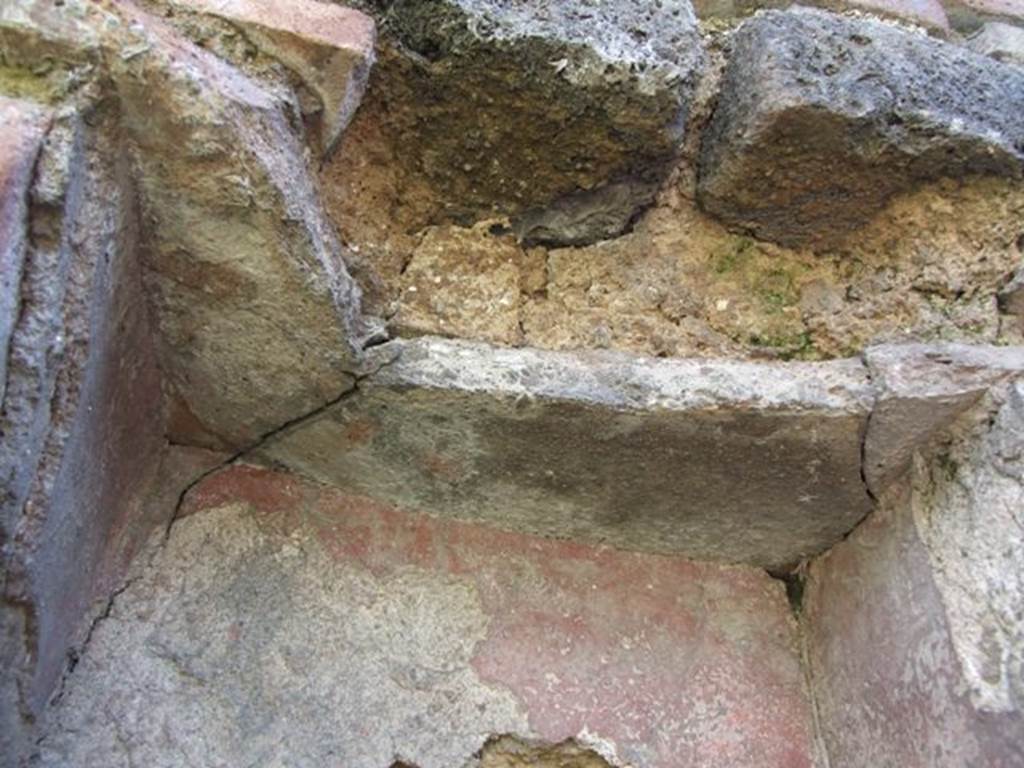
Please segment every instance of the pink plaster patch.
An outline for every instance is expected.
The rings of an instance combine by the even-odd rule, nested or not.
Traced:
[[[788,608],[781,587],[758,569],[722,566],[545,539],[404,512],[372,500],[313,485],[286,474],[239,465],[212,477],[194,490],[196,510],[242,498],[259,512],[276,514],[289,503],[295,505],[287,515],[305,515],[332,556],[380,575],[411,565],[473,580],[491,624],[471,663],[482,679],[511,690],[522,701],[535,736],[553,742],[587,734],[613,744],[620,761],[649,767],[700,766],[704,768],[811,768],[810,717]]]
[[[248,465],[233,465],[208,477],[191,490],[186,499],[179,516],[183,517],[201,510],[239,502],[246,503],[261,513],[290,512],[304,507],[306,497],[311,489],[308,484],[290,474]]]

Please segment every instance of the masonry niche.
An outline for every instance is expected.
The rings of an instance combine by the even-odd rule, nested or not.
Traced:
[[[0,541],[3,569],[0,765],[8,766],[356,766],[368,768],[831,768],[1024,766],[1024,300],[1024,42],[1024,12],[1005,3],[827,3],[828,7],[623,0],[519,3],[508,0],[291,0],[70,0],[54,5],[13,0],[0,8]]]

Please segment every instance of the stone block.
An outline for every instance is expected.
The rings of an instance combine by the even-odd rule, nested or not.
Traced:
[[[691,100],[705,58],[690,0],[616,0],[585,4],[545,0],[527,3],[504,0],[391,0],[377,4],[382,50],[367,99],[369,146],[388,146],[404,186],[427,186],[434,210],[428,223],[455,222],[463,225],[497,216],[513,216],[516,229],[527,242],[566,243],[591,242],[620,234],[670,172],[686,128]],[[406,203],[400,194],[394,205]]]
[[[109,134],[88,130],[73,113],[62,112],[51,125],[34,164],[21,208],[29,231],[20,272],[11,276],[19,311],[10,336],[0,422],[0,540],[3,544],[3,594],[0,651],[5,676],[0,694],[0,764],[21,766],[48,701],[85,637],[93,614],[123,582],[128,563],[156,526],[166,523],[170,508],[146,503],[164,445],[162,388],[139,271],[134,196],[125,184],[127,159],[104,140]]]
[[[1005,63],[1024,66],[1024,28],[1000,22],[988,22],[975,34],[967,39],[966,44],[971,50]]]
[[[947,16],[940,0],[839,0],[833,4],[826,1],[826,5],[836,10],[861,10],[887,17],[921,25],[937,33],[948,33],[949,26]]]
[[[244,446],[267,432],[336,398],[349,387],[361,352],[359,290],[346,271],[340,244],[324,213],[301,146],[276,98],[232,67],[179,37],[154,17],[127,11],[121,26],[134,30],[134,38],[107,41],[119,50],[129,45],[142,52],[127,60],[111,55],[109,65],[123,106],[124,122],[137,161],[147,237],[143,243],[147,282],[162,338],[161,358],[172,388],[175,424],[191,424],[193,428],[172,435],[176,442],[220,449]]]
[[[977,432],[931,460],[916,462],[913,483],[895,487],[883,497],[879,511],[811,567],[803,612],[812,684],[823,738],[832,766],[872,765],[997,768],[1024,765],[1024,691],[1021,685],[1024,605],[1020,563],[1024,553],[1020,515],[1024,505],[1024,445],[1024,391],[1018,383],[1004,406],[979,422]]]
[[[171,395],[171,439],[216,450],[236,449],[341,395],[351,384],[350,373],[358,369],[363,337],[369,331],[360,313],[360,292],[345,268],[341,246],[322,208],[302,144],[293,129],[282,99],[219,58],[184,39],[163,21],[127,3],[104,5],[70,0],[62,6],[16,3],[0,12],[0,25],[15,44],[42,38],[81,48],[117,95],[124,146],[134,161],[143,219],[141,243],[145,285],[160,334],[160,357]]]
[[[995,62],[964,49],[880,22],[850,19],[811,9],[766,12],[746,22],[737,32],[715,112],[702,144],[698,195],[704,208],[732,226],[787,245],[825,248],[837,245],[873,216],[892,196],[930,179],[988,174],[1019,178],[1024,164],[1024,124],[1017,118],[1024,110],[1024,71]]]
[[[989,21],[999,21],[1024,27],[1024,2],[1020,0],[943,0],[949,18],[954,28],[962,32],[970,32],[975,31]]]
[[[957,344],[909,344],[874,347],[866,351],[865,360],[878,393],[877,402],[868,425],[864,453],[864,476],[869,489],[877,496],[908,471],[915,453],[922,451],[994,387],[1024,373],[1024,348],[976,346]]]
[[[805,2],[795,3],[790,0],[695,0],[694,7],[699,19],[741,20],[761,9],[784,9],[796,4],[822,8],[835,11],[856,10],[923,26],[933,33],[943,35],[949,31],[949,23],[941,0],[809,0]]]
[[[311,0],[292,0],[286,5],[276,5],[258,0],[177,0],[180,7],[221,18],[238,27],[262,51],[294,71],[321,102],[322,110],[319,142],[322,152],[329,152],[351,120],[362,99],[374,58],[375,24],[371,18],[357,10],[330,3]]]
[[[617,547],[768,566],[790,563],[824,550],[844,535],[867,513],[870,503],[860,476],[861,438],[873,396],[859,361],[775,364],[704,360],[655,360],[610,353],[568,353],[496,348],[481,344],[424,338],[391,345],[400,351],[398,359],[361,383],[357,392],[335,406],[272,437],[255,455],[329,483],[400,506],[557,538],[605,542]]]

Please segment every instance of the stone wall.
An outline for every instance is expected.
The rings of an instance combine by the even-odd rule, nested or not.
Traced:
[[[810,567],[803,615],[810,675],[820,723],[832,766],[1014,766],[1024,764],[1022,692],[1022,608],[1024,604],[1020,564],[1024,555],[1021,521],[1024,499],[1021,471],[1024,395],[1019,382],[995,402],[963,418],[958,437],[949,439],[930,459],[918,458],[911,483],[899,485],[883,496],[878,510],[853,534]]]
[[[128,565],[157,524],[164,523],[170,510],[155,502],[151,494],[165,444],[161,384],[140,277],[135,202],[124,164],[107,160],[115,156],[105,137],[69,112],[45,111],[25,102],[3,100],[4,140],[13,169],[5,178],[4,204],[13,214],[5,231],[4,300],[13,321],[6,339],[2,421],[4,627],[3,752],[16,754],[21,726],[39,716],[88,631],[87,621],[120,586]]]

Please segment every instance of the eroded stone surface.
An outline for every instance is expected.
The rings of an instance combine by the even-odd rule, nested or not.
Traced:
[[[786,12],[768,11],[745,23],[737,33],[715,114],[703,143],[699,192],[704,208],[735,226],[780,243],[825,245],[838,243],[872,216],[894,194],[926,180],[972,174],[1004,175],[1019,178],[1024,160],[1024,128],[1016,116],[1024,109],[1024,73],[964,50],[878,22],[849,19],[814,10],[800,9]]]
[[[867,349],[865,357],[873,383],[878,388],[878,399],[870,420],[865,441],[864,472],[869,489],[877,496],[910,468],[914,454],[922,450],[959,416],[978,403],[990,388],[1024,373],[1024,348],[947,345],[891,345]]]
[[[100,623],[54,715],[53,727],[42,745],[43,765],[276,764],[317,767],[329,763],[387,768],[395,762],[429,768],[465,765],[491,737],[507,733],[552,745],[573,737],[616,765],[808,768],[809,718],[789,615],[780,584],[755,569],[729,568],[538,539],[411,514],[265,470],[239,465],[198,485],[165,547],[116,601],[109,617]],[[484,751],[484,765],[511,766],[493,749]]]
[[[923,26],[936,33],[942,34],[949,31],[949,23],[943,4],[940,0],[811,0],[798,4],[840,11],[856,10]],[[783,9],[795,4],[789,0],[696,0],[693,5],[700,20],[722,20],[732,22],[750,15],[758,10],[770,8]]]
[[[135,211],[123,156],[118,160],[105,129],[109,114],[93,113],[89,128],[72,112],[62,111],[45,137],[22,208],[26,233],[23,265],[6,288],[14,291],[18,313],[9,344],[0,425],[0,504],[3,551],[2,657],[5,683],[0,696],[3,765],[14,764],[29,744],[33,729],[71,654],[85,637],[89,612],[120,584],[129,561],[150,532],[171,510],[164,504],[148,504],[148,493],[164,447],[161,385],[136,258]]]
[[[403,289],[398,311],[390,324],[398,336],[437,335],[479,339],[496,343],[515,344],[521,340],[519,313],[526,253],[507,238],[493,239],[489,237],[490,224],[486,222],[471,229],[448,227],[432,228],[425,233],[402,274]]]
[[[1001,311],[1016,318],[1024,331],[1024,268],[1019,268],[1000,290],[997,296],[998,304]]]
[[[918,462],[912,506],[918,531],[927,550],[950,627],[951,638],[973,707],[980,712],[1014,714],[1015,733],[1024,737],[1024,574],[1019,566],[1024,560],[1024,378],[1009,389],[1006,401],[972,444],[955,446],[932,463]],[[1024,759],[1024,750],[1019,750],[1017,759]]]
[[[832,765],[923,765],[952,768],[968,765],[995,768],[1024,765],[1024,715],[1022,711],[1022,644],[1020,564],[1022,553],[1021,390],[1019,384],[991,424],[983,411],[969,431],[971,437],[928,461],[918,461],[912,486],[895,486],[883,497],[880,510],[812,567],[805,612],[811,673],[823,733]]]
[[[284,431],[258,450],[258,455],[327,482],[401,506],[561,538],[606,541],[620,547],[763,565],[785,564],[823,550],[850,529],[868,511],[869,503],[860,476],[860,437],[872,401],[864,370],[857,361],[777,366],[753,363],[691,360],[656,360],[598,353],[576,355],[500,348],[426,338],[398,345],[401,357],[362,383],[357,393],[317,416]]]
[[[969,32],[976,30],[988,21],[999,21],[1024,26],[1024,3],[1019,0],[943,0],[945,6],[952,25],[960,31]]]
[[[28,102],[2,98],[0,102],[0,404],[6,400],[8,359],[21,308],[21,281],[29,244],[28,229],[29,198],[35,164],[52,118],[50,111]],[[24,672],[29,614],[5,599],[0,612],[0,703],[0,754],[19,755],[29,741],[23,717],[23,704],[19,688]],[[0,561],[6,574],[11,553],[11,540],[18,522],[18,490],[12,487],[14,468],[11,464],[11,448],[20,447],[17,435],[8,434],[11,417],[5,411],[0,416],[4,429],[4,447],[0,451],[0,466],[3,470],[3,491],[0,497]],[[17,352],[20,340],[15,335],[13,352]]]
[[[966,45],[972,50],[1002,62],[1024,66],[1024,28],[998,22],[988,22],[974,35],[967,39]]]
[[[651,201],[653,191],[668,174],[685,128],[689,105],[703,56],[689,0],[670,0],[657,4],[631,0],[586,4],[493,0],[401,0],[373,4],[381,27],[381,50],[365,103],[338,155],[324,175],[326,187],[337,187],[339,222],[355,208],[372,208],[381,189],[347,176],[346,169],[362,164],[368,156],[389,156],[389,173],[400,192],[388,205],[397,208],[390,224],[400,227],[404,218],[414,218],[419,226],[456,221],[465,224],[499,215],[524,216],[523,237],[564,242],[591,241],[619,234],[636,212]]]
[[[38,104],[0,96],[0,401],[6,384],[6,371],[10,338],[18,315],[19,284],[26,250],[28,193],[37,156],[52,118],[52,112]]]
[[[177,442],[219,449],[246,445],[274,428],[339,396],[352,382],[346,374],[357,368],[364,328],[359,310],[359,292],[346,271],[339,242],[322,210],[301,143],[291,125],[288,102],[218,58],[188,42],[165,23],[127,3],[105,6],[84,1],[60,5],[16,3],[3,10],[3,26],[16,45],[31,47],[39,37],[50,38],[90,59],[117,92],[124,145],[129,146],[142,203],[145,280],[161,335],[161,360],[172,394],[171,437]]]
[[[277,59],[297,73],[319,99],[322,110],[318,142],[323,152],[331,149],[351,120],[362,99],[374,57],[375,27],[373,20],[357,10],[325,2],[301,0],[276,8],[254,0],[176,0],[175,5],[195,12],[217,16],[241,28],[249,39],[268,55]]]
[[[251,81],[208,54],[168,34],[155,19],[146,18],[145,37],[136,43],[150,48],[117,69],[126,122],[134,141],[147,217],[154,227],[146,253],[147,278],[163,338],[163,359],[177,398],[176,407],[196,420],[196,429],[174,437],[178,442],[238,446],[340,395],[351,383],[345,374],[357,365],[360,327],[357,289],[346,272],[338,242],[322,211],[298,141],[290,129],[281,104]]]
[[[1001,317],[995,296],[1013,289],[1007,283],[1021,262],[1020,220],[1024,219],[1024,189],[1008,180],[993,178],[963,182],[944,181],[896,198],[853,241],[832,251],[791,249],[732,233],[678,194],[669,195],[641,219],[630,234],[592,246],[567,248],[515,248],[499,226],[449,227],[387,238],[387,258],[363,241],[370,266],[360,274],[378,313],[402,318],[408,302],[418,322],[396,329],[397,334],[432,332],[487,340],[492,316],[511,328],[514,315],[522,330],[521,339],[506,342],[548,349],[605,348],[653,356],[824,359],[857,355],[868,346],[883,343],[948,340],[969,343],[1023,343],[1016,318]],[[420,242],[430,241],[439,251],[423,262],[430,280],[445,276],[436,302],[433,291],[407,293]],[[517,278],[505,265],[512,260],[520,263],[518,306],[501,305],[499,314],[480,314],[481,296],[506,296]],[[369,168],[360,167],[364,181],[375,176]]]

